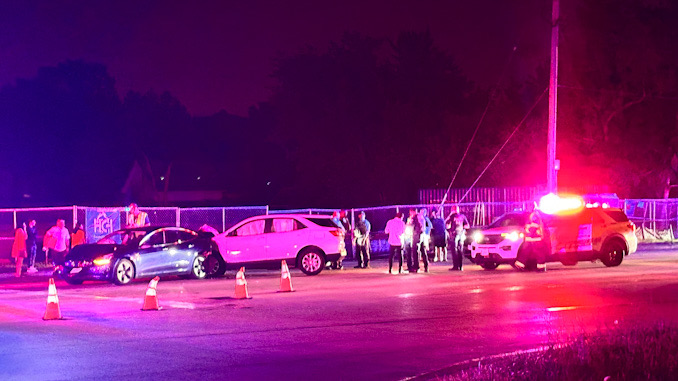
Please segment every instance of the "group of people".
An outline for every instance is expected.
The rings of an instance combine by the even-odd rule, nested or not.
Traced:
[[[409,209],[409,216],[405,222],[403,213],[397,212],[394,218],[387,222],[384,232],[388,234],[389,252],[389,273],[393,273],[393,263],[396,256],[399,261],[398,274],[403,272],[404,257],[407,257],[407,271],[411,273],[420,272],[420,263],[423,259],[424,267],[424,272],[429,272],[429,259],[428,254],[432,240],[434,248],[434,261],[448,261],[448,252],[452,251],[453,267],[449,270],[462,271],[463,245],[466,238],[466,230],[470,228],[469,222],[464,215],[460,213],[458,207],[454,207],[452,213],[444,221],[435,210],[431,212],[431,218],[428,217],[427,209],[423,208],[418,211],[414,209]]]
[[[80,222],[76,222],[72,233],[66,228],[64,219],[58,219],[55,225],[46,231],[43,241],[43,245],[42,249],[45,253],[46,259],[52,258],[53,264],[63,260],[69,249],[78,245],[85,243],[86,239],[83,226]],[[11,255],[15,259],[16,269],[15,276],[20,278],[24,259],[28,257],[28,266],[27,273],[33,273],[37,272],[35,265],[38,244],[37,225],[36,220],[31,220],[28,224],[24,223],[16,229]]]
[[[76,221],[72,232],[69,232],[64,219],[58,219],[55,225],[46,232],[44,237],[42,250],[45,252],[46,260],[52,259],[53,264],[61,263],[70,249],[86,242],[86,237],[84,228],[82,223]],[[33,273],[37,272],[35,265],[38,245],[37,224],[35,220],[31,220],[27,223],[24,223],[16,229],[11,254],[15,261],[16,267],[15,277],[21,276],[24,259],[28,258],[28,266],[27,273]],[[149,226],[150,222],[148,214],[140,210],[136,204],[132,203],[127,214],[126,227],[130,228],[137,227]]]
[[[450,270],[462,270],[463,247],[466,236],[466,230],[470,228],[470,224],[465,216],[459,212],[458,207],[454,207],[451,214],[444,220],[436,210],[432,210],[430,219],[426,208],[417,209],[410,209],[406,221],[403,213],[398,212],[395,217],[387,222],[384,233],[388,234],[389,252],[389,273],[393,273],[393,263],[397,256],[399,263],[398,273],[404,272],[403,267],[406,257],[407,272],[418,273],[423,259],[425,273],[429,271],[429,259],[428,252],[433,244],[434,262],[445,262],[449,260],[448,253],[452,254],[453,266]],[[351,248],[358,263],[354,268],[370,268],[370,242],[371,224],[366,218],[366,213],[362,210],[357,216],[357,220],[352,228],[347,212],[341,211],[335,211],[331,219],[345,232],[347,250]],[[332,268],[342,268],[340,263]]]

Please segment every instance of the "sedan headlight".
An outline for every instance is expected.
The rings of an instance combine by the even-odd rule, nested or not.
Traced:
[[[101,257],[94,259],[93,264],[97,266],[104,266],[110,264],[111,261],[113,257],[113,254],[108,254]]]

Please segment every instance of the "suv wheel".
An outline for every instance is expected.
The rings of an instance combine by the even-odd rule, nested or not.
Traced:
[[[301,269],[304,274],[309,275],[316,275],[320,273],[323,269],[326,261],[323,253],[320,249],[316,248],[309,248],[304,250],[299,254],[297,266]]]
[[[601,255],[601,260],[605,266],[610,267],[618,266],[622,263],[626,250],[625,245],[621,241],[615,240],[604,245]]]
[[[487,261],[483,263],[482,262],[481,266],[483,269],[488,270],[494,270],[500,265],[496,262],[491,261]]]

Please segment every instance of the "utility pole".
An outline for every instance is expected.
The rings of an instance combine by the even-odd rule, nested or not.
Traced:
[[[558,69],[558,45],[559,23],[559,0],[553,0],[552,11],[551,57],[549,95],[549,117],[547,147],[547,189],[549,193],[557,193],[557,172],[558,168],[556,157],[556,132],[557,110]]]

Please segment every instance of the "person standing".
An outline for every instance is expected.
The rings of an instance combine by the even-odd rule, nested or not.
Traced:
[[[127,215],[127,221],[126,225],[128,228],[143,227],[150,226],[150,220],[148,214],[144,212],[139,210],[137,203],[131,203],[129,207],[129,211]]]
[[[409,248],[408,268],[410,273],[417,273],[420,265],[420,260],[419,253],[420,249],[421,235],[423,233],[424,219],[417,213],[415,209],[410,209],[409,216],[407,224],[407,228],[412,230],[412,235],[411,241]],[[425,257],[425,271],[428,272],[428,259]]]
[[[345,246],[347,253],[347,258],[353,258],[354,254],[352,234],[351,221],[348,216],[349,216],[349,211],[340,211],[340,220],[346,233],[344,238]]]
[[[432,227],[432,223],[428,216],[428,212],[426,208],[421,208],[419,212],[420,220],[423,229],[420,240],[420,253],[426,264],[425,268],[428,268],[428,254],[430,247],[430,243]]]
[[[37,229],[35,220],[31,220],[28,225],[26,232],[27,232],[27,237],[26,244],[28,255],[29,262],[28,265],[27,273],[36,273],[35,263],[37,252]]]
[[[431,236],[434,248],[434,262],[441,261],[447,261],[448,259],[446,247],[447,236],[447,232],[445,227],[445,223],[443,219],[439,217],[437,211],[433,210],[431,213],[432,218],[431,221],[432,225]]]
[[[356,268],[370,268],[369,265],[370,258],[369,237],[371,229],[371,224],[366,218],[365,212],[363,210],[360,214],[354,230],[356,249],[358,261]]]
[[[533,269],[539,272],[546,272],[546,257],[550,249],[548,234],[548,229],[545,228],[543,222],[538,213],[535,211],[529,215],[527,223],[525,227],[525,240],[518,254],[515,264],[518,269]]]
[[[463,248],[466,238],[466,230],[470,228],[468,220],[464,214],[460,213],[459,207],[456,204],[452,209],[452,214],[448,217],[447,224],[450,235],[449,241],[451,247],[453,259],[453,267],[449,270],[454,271],[462,271],[463,257]]]
[[[390,246],[389,251],[390,254],[389,259],[389,274],[392,274],[393,260],[395,255],[398,255],[399,261],[399,268],[398,273],[402,273],[403,269],[403,256],[402,249],[403,235],[405,231],[405,224],[402,219],[403,215],[399,212],[397,212],[394,218],[388,221],[385,228],[385,231],[388,235],[388,241]]]
[[[16,268],[15,277],[21,277],[23,261],[27,256],[26,243],[27,238],[26,225],[24,222],[22,227],[18,227],[15,231],[15,236],[14,241],[12,247],[11,255],[15,260]]]
[[[345,237],[347,232],[341,220],[341,214],[339,211],[335,211],[332,216],[332,220],[335,224],[343,233],[343,237]],[[331,264],[329,268],[332,269],[336,269],[340,270],[344,268],[343,267],[341,256],[339,259]]]
[[[71,232],[71,248],[72,248],[78,245],[86,243],[86,238],[82,223],[76,222],[73,232],[72,234]]]
[[[69,246],[70,236],[68,229],[65,226],[65,220],[61,219],[58,219],[55,225],[46,232],[44,239],[43,249],[46,253],[46,258],[52,257],[52,261],[54,265],[60,264],[63,262],[64,258],[68,251]]]

